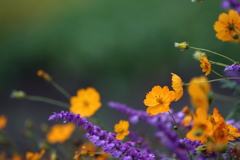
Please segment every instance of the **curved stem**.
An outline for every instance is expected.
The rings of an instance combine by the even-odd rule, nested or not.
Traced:
[[[183,139],[184,138],[180,129],[172,114],[170,114],[172,113],[168,111],[168,112],[173,120],[178,129],[177,129],[180,137]],[[190,159],[191,160],[192,160],[192,156],[186,146],[186,144],[184,144],[184,146]]]
[[[182,85],[184,86],[192,84],[196,84],[207,83],[218,81],[229,79],[240,79],[240,77],[231,77],[233,78],[229,77],[224,77],[226,78],[221,78],[207,81],[202,82],[190,83],[186,83]]]
[[[55,82],[56,81],[51,80],[50,83],[60,92],[67,98],[70,99],[71,97],[71,96],[68,92]]]
[[[210,61],[211,63],[212,64],[213,64],[225,67],[230,66],[219,62]]]
[[[235,61],[228,57],[218,53],[205,49],[193,47],[189,46],[189,48],[197,50],[205,51],[211,53],[215,54],[216,55],[220,56],[229,60],[233,62],[234,64]]]
[[[37,96],[31,96],[27,95],[25,98],[32,101],[37,101],[51,104],[55,105],[69,109],[69,104],[55,100],[43,97]]]
[[[219,76],[223,78],[226,78],[224,76],[220,74],[213,70],[211,70],[212,72]]]

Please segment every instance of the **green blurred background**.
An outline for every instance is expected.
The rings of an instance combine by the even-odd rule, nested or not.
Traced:
[[[171,72],[179,75],[186,83],[194,76],[203,75],[197,61],[193,60],[192,54],[195,50],[181,51],[174,47],[174,42],[181,42],[186,41],[193,46],[209,49],[226,55],[234,59],[239,59],[239,45],[218,40],[213,29],[213,25],[217,20],[220,13],[224,12],[221,8],[220,1],[205,1],[201,3],[193,3],[189,0],[148,0],[73,0],[69,1],[57,0],[43,0],[39,1],[25,0],[0,0],[0,86],[1,90],[0,95],[0,114],[6,114],[9,120],[8,125],[9,133],[18,135],[23,128],[25,119],[32,119],[38,127],[41,122],[47,123],[48,116],[53,112],[60,112],[62,108],[48,104],[11,99],[10,94],[13,89],[22,90],[31,95],[37,95],[56,99],[68,103],[70,102],[51,86],[36,75],[37,69],[43,69],[51,75],[53,79],[74,96],[78,89],[91,86],[97,89],[101,95],[102,108],[97,113],[101,120],[112,126],[120,119],[115,115],[118,114],[121,119],[127,119],[127,117],[107,107],[106,102],[111,101],[116,101],[144,111],[147,107],[142,104],[146,94],[155,85],[171,85]],[[186,93],[181,100],[172,104],[172,109],[179,111],[184,105],[189,105],[189,98]],[[219,93],[230,94],[230,90],[219,89],[219,83],[214,83],[213,90]],[[223,106],[223,116],[229,109],[229,103],[215,102],[216,107]],[[209,54],[211,59],[229,64],[226,60]],[[223,67],[213,66],[214,70],[222,73]],[[216,74],[210,74],[209,79],[217,78]],[[17,143],[23,144],[25,140],[17,139]]]

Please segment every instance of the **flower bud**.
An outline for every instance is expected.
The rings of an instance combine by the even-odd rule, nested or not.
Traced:
[[[193,53],[193,58],[199,61],[203,58],[201,57],[206,57],[206,54],[203,52],[199,51],[195,51],[194,55]]]
[[[38,70],[37,75],[38,76],[42,78],[46,81],[51,81],[51,77],[43,70]]]
[[[12,91],[12,92],[10,96],[12,98],[20,99],[24,99],[26,96],[25,92],[21,91],[17,91],[16,90]]]
[[[234,33],[232,37],[233,37],[234,41],[235,40],[239,39],[239,35],[236,33]]]
[[[189,47],[189,45],[185,42],[179,43],[175,42],[174,46],[182,50],[190,48]]]

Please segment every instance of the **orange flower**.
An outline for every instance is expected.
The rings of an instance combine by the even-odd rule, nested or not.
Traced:
[[[36,153],[28,152],[26,154],[26,159],[29,160],[37,160],[41,159],[45,152],[46,152],[43,148],[40,153]]]
[[[202,68],[202,72],[206,72],[205,75],[209,75],[211,71],[211,65],[208,59],[206,58],[208,57],[204,57],[200,58],[203,59],[199,61],[201,62],[200,67]]]
[[[10,160],[22,160],[21,156],[20,156],[16,153],[14,153],[12,159]]]
[[[71,107],[70,106],[70,111],[76,114],[80,114],[82,118],[83,117],[89,117],[93,115],[101,106],[100,98],[100,94],[93,88],[91,87],[86,88],[88,89],[81,89],[77,91],[77,96],[72,97],[70,101]]]
[[[239,132],[238,128],[234,127],[231,125],[227,124],[226,126],[228,134],[228,140],[233,141],[237,140],[233,137],[240,137],[240,133],[237,132]]]
[[[209,80],[204,76],[199,76],[201,77],[196,77],[192,78],[190,82],[188,83],[192,83],[188,86],[188,92],[191,98],[192,105],[196,107],[201,107],[206,109],[207,110],[208,110],[209,102],[208,94],[210,93],[211,89],[210,83],[203,83],[195,84],[199,82],[205,82]]]
[[[5,115],[0,115],[0,129],[4,128],[5,127],[7,123],[7,119]]]
[[[207,142],[209,136],[212,135],[213,129],[212,131],[213,125],[207,119],[207,111],[205,109],[201,108],[197,108],[196,113],[196,115],[194,115],[193,126],[189,132],[187,133],[186,137],[191,140],[200,140],[202,144]]]
[[[240,18],[238,12],[234,10],[231,10],[227,13],[229,14],[224,13],[220,14],[217,22],[215,22],[214,26],[214,30],[217,32],[216,35],[217,38],[223,41],[238,41],[239,34],[240,33],[236,31],[240,31]]]
[[[57,125],[53,125],[50,130],[47,134],[46,137],[48,142],[51,143],[58,143],[56,142],[62,143],[68,139],[69,139],[74,130],[75,130],[76,126],[72,123],[68,123],[68,124]]]
[[[182,97],[183,93],[183,83],[180,77],[177,75],[173,73],[171,73],[172,75],[172,87],[174,90],[176,94],[176,98],[175,101],[177,101]]]
[[[110,154],[104,154],[104,150],[102,149],[98,151],[96,147],[92,142],[87,142],[83,144],[83,145],[80,149],[80,151],[76,151],[75,154],[74,159],[77,160],[81,158],[82,157],[93,156],[95,157],[91,160],[105,160],[108,156],[109,158]],[[99,154],[99,152],[101,153],[103,154]],[[95,152],[97,151],[98,153]]]
[[[128,129],[129,127],[129,123],[128,121],[120,120],[118,124],[115,124],[114,128],[114,132],[117,132],[116,139],[120,140],[124,139],[124,137],[130,133]]]
[[[163,87],[163,88],[159,86],[154,86],[150,92],[146,95],[146,99],[144,100],[144,104],[148,107],[146,111],[146,112],[150,114],[150,116],[156,115],[156,114],[168,112],[170,109],[169,104],[176,99],[175,92],[173,91],[169,91],[169,88],[166,86]]]

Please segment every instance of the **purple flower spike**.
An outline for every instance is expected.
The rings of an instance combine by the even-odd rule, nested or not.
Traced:
[[[122,141],[115,139],[116,135],[113,133],[107,133],[107,131],[103,130],[98,126],[93,125],[90,121],[89,123],[86,118],[81,118],[79,114],[76,115],[70,112],[65,112],[63,111],[59,113],[55,113],[49,117],[49,120],[57,120],[61,118],[62,120],[70,122],[74,122],[80,127],[81,125],[83,129],[88,131],[84,136],[88,138],[91,141],[97,146],[101,146],[103,148],[105,153],[110,153],[113,157],[117,158],[121,158],[123,160],[155,160],[155,156],[153,154],[145,153],[144,153],[139,149],[132,147],[136,144],[133,142],[129,142],[123,143]]]

